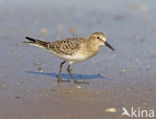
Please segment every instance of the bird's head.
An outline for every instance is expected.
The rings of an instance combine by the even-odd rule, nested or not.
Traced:
[[[108,47],[109,48],[114,51],[115,50],[106,40],[106,35],[104,33],[98,32],[96,32],[92,34],[89,39],[94,42],[95,45],[99,46],[103,46],[104,45]]]

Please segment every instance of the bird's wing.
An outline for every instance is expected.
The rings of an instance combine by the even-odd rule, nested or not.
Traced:
[[[61,53],[63,54],[70,55],[72,55],[77,49],[78,51],[80,47],[79,47],[82,42],[82,39],[78,38],[67,38],[65,39],[53,42],[51,42],[49,48],[55,52],[58,53],[62,54]]]
[[[73,53],[77,50],[79,50],[80,46],[80,45],[83,41],[83,39],[81,38],[68,38],[61,40],[60,40],[53,42],[49,42],[43,41],[36,39],[28,37],[25,38],[29,41],[23,42],[25,43],[29,43],[31,45],[37,46],[48,50],[55,53],[60,54],[70,55],[75,54]]]
[[[29,37],[25,37],[28,41],[23,42],[26,43],[27,43],[31,45],[37,46],[43,48],[48,49],[50,42],[43,41]]]

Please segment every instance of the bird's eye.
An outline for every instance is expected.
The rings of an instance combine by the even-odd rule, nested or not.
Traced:
[[[99,35],[98,37],[97,35],[97,39],[100,39]]]

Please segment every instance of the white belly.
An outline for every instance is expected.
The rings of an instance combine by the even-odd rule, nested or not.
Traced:
[[[57,54],[56,52],[51,51],[53,54],[62,59],[72,64],[72,63],[81,62],[90,58],[91,57],[92,57],[98,53],[96,52],[90,52],[83,50],[79,50],[78,52],[72,55]]]
[[[71,55],[62,55],[54,54],[57,56],[65,60],[66,61],[76,63],[77,62],[81,62],[88,59],[89,58],[88,55],[86,55],[78,53],[79,54]]]

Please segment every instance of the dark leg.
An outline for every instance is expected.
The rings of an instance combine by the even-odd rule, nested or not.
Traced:
[[[65,81],[61,79],[61,75],[63,64],[67,62],[65,61],[63,61],[60,65],[59,73],[58,78],[58,82],[60,82]]]
[[[81,81],[77,81],[72,74],[71,70],[72,71],[70,68],[70,63],[67,68],[67,71],[70,75],[75,83],[80,83],[89,84],[89,82]]]

